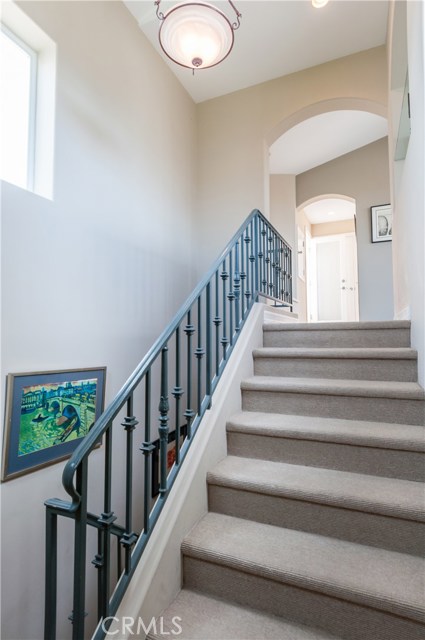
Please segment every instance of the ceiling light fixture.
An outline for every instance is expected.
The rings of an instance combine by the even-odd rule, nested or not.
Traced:
[[[241,15],[231,0],[227,0],[236,14],[236,21],[232,23],[222,11],[213,5],[201,2],[185,2],[177,5],[168,10],[165,14],[160,11],[161,0],[155,0],[157,17],[161,22],[159,33],[159,40],[162,50],[173,62],[193,70],[212,67],[223,61],[229,54],[233,46],[234,38],[234,31],[239,28]]]
[[[321,8],[325,6],[328,2],[328,0],[312,0],[312,6],[315,8]]]

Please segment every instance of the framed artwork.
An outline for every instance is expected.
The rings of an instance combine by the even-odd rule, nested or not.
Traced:
[[[390,203],[385,205],[371,206],[372,241],[372,243],[379,242],[392,241],[392,209]]]
[[[6,414],[4,432],[2,472],[1,480],[5,481],[57,462],[69,457],[90,429],[103,410],[106,372],[106,367],[75,370],[9,374],[7,378],[6,401]]]
[[[160,444],[160,440],[158,439],[152,442],[155,448],[152,453],[152,472],[151,493],[153,499],[159,494],[159,486],[160,466],[159,462]],[[168,432],[167,462],[167,474],[171,469],[175,461],[175,452],[176,430]],[[180,448],[182,445],[187,433],[187,426],[186,424],[180,427]]]

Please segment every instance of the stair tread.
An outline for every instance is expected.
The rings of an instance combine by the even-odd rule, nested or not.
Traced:
[[[242,489],[242,490],[330,505],[348,509],[425,522],[425,485],[417,482],[361,474],[258,459],[250,459],[237,456],[228,456],[208,473],[208,482],[212,484]]]
[[[263,322],[263,331],[277,331],[281,330],[298,331],[323,331],[346,330],[369,330],[392,329],[410,329],[411,324],[410,321],[367,321],[363,322],[330,322],[308,323],[289,323]]]
[[[181,637],[185,640],[256,640],[260,639],[265,640],[318,640],[336,640],[336,636],[331,636],[320,631],[290,622],[278,617],[230,603],[184,588],[162,615],[163,621],[162,630],[169,633],[174,629],[173,619],[178,618],[182,629]],[[148,639],[163,638],[165,633],[154,635],[149,634]]]
[[[417,353],[414,349],[401,347],[387,348],[361,348],[357,347],[353,348],[344,347],[338,348],[312,347],[308,348],[294,347],[261,347],[253,350],[253,358],[301,358],[355,359],[412,360],[417,359]]]
[[[256,412],[252,411],[242,411],[233,415],[227,423],[227,430],[233,432],[240,432],[273,437],[281,437],[339,443],[352,444],[363,446],[413,451],[425,451],[425,429],[421,426],[402,424],[305,416]]]
[[[414,382],[385,381],[318,378],[303,378],[276,376],[254,376],[241,381],[241,390],[302,393],[335,395],[342,396],[378,397],[417,400],[425,400],[425,392],[419,384]]]
[[[425,604],[423,600],[425,561],[405,554],[379,549],[309,533],[259,523],[209,512],[192,530],[182,543],[182,550],[184,555],[229,567],[277,581],[378,609],[419,621],[425,620]]]

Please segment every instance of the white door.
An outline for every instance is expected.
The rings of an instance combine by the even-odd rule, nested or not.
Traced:
[[[357,255],[357,246],[355,234],[351,233],[324,237],[312,238],[314,249],[311,253],[312,260],[311,269],[311,279],[309,313],[309,320],[314,321],[358,321],[359,317],[358,298]]]

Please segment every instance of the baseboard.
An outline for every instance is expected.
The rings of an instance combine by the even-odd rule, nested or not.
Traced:
[[[397,320],[411,320],[411,311],[410,306],[408,306],[395,313],[394,319]]]

